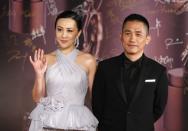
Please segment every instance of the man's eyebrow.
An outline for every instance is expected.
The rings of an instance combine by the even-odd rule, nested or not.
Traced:
[[[127,32],[132,32],[128,29],[125,29],[122,31]]]
[[[126,29],[122,31],[126,32],[130,32],[132,31],[128,29]],[[133,32],[142,33],[142,31],[140,30],[136,30]]]
[[[134,32],[139,33],[144,33],[140,30],[137,30]]]

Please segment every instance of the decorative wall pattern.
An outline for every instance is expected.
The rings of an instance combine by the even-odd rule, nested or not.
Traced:
[[[80,13],[84,18],[83,32],[80,38],[80,44],[78,48],[86,52],[92,53],[98,61],[120,54],[123,50],[121,46],[120,39],[121,28],[124,17],[132,13],[139,13],[145,16],[150,21],[150,33],[152,37],[151,43],[146,47],[145,54],[167,67],[169,78],[169,93],[167,106],[165,112],[161,118],[156,124],[156,131],[188,131],[188,127],[186,123],[188,120],[188,23],[188,0],[109,0],[26,0],[2,0],[0,3],[0,54],[0,107],[0,130],[5,131],[27,131],[29,123],[28,118],[29,112],[34,108],[35,104],[32,100],[31,94],[34,78],[34,72],[28,60],[28,56],[33,54],[34,50],[38,48],[43,48],[47,54],[48,53],[56,48],[54,37],[54,21],[58,13],[67,9],[71,9]]]

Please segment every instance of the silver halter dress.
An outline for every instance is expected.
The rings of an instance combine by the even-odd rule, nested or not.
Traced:
[[[87,91],[88,87],[88,81],[87,74],[82,67],[74,62],[78,54],[79,50],[75,49],[67,55],[64,55],[60,50],[56,50],[56,56],[57,58],[56,63],[48,67],[46,73],[46,83],[47,97],[41,98],[35,109],[31,112],[30,116],[31,122],[30,126],[29,131],[41,131],[45,128],[56,129],[73,130],[96,131],[97,125],[98,125],[98,121],[92,113],[84,104]]]

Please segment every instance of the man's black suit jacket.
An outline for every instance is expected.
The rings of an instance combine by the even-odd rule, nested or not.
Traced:
[[[98,130],[101,131],[154,131],[154,122],[159,119],[163,112],[167,101],[168,87],[168,81],[166,72],[166,68],[161,65],[148,57],[144,56],[139,78],[137,86],[132,100],[128,107],[126,95],[124,87],[123,76],[123,54],[120,55],[100,62],[99,62],[98,66],[93,85],[92,98],[92,106],[93,112],[99,121]]]

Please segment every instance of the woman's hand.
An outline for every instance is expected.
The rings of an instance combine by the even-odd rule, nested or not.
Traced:
[[[43,77],[45,72],[47,68],[47,61],[45,56],[44,55],[44,51],[41,49],[37,49],[39,50],[35,50],[34,57],[34,59],[32,59],[31,55],[29,58],[32,65],[35,71],[36,75],[36,77]]]

